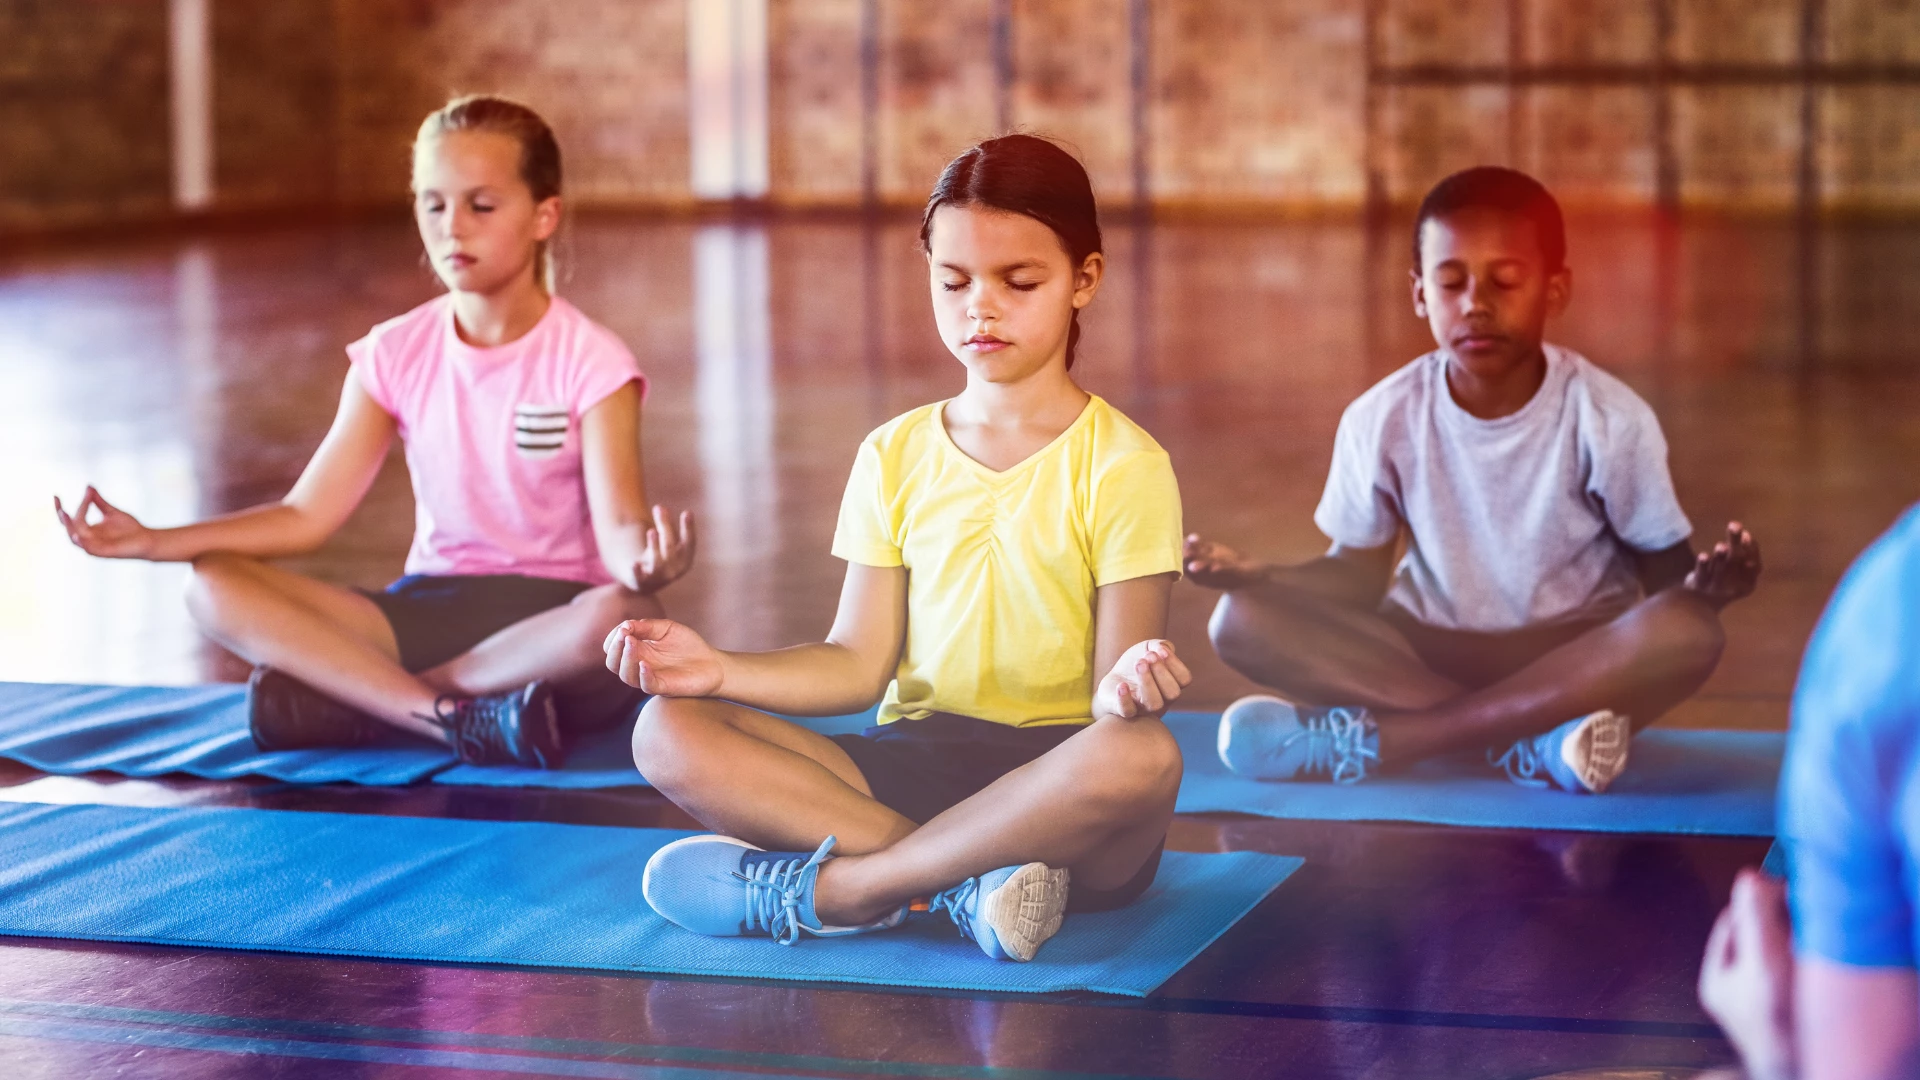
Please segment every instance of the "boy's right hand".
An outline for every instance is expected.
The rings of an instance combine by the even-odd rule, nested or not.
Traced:
[[[109,504],[93,487],[89,485],[80,504],[71,515],[67,512],[58,496],[53,497],[57,517],[72,543],[87,553],[96,557],[145,559],[151,556],[154,546],[154,533],[131,515]],[[100,515],[99,521],[88,522],[89,510],[98,508]]]
[[[1258,585],[1266,580],[1266,565],[1247,558],[1228,546],[1208,540],[1196,533],[1187,535],[1184,546],[1183,561],[1189,579],[1200,586],[1227,591]]]
[[[671,697],[707,697],[719,691],[724,674],[719,653],[690,628],[668,619],[639,619],[622,622],[611,631],[605,642],[606,666],[624,682],[650,694]]]

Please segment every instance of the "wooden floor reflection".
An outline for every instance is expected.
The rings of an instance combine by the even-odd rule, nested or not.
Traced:
[[[52,942],[0,944],[0,998],[60,1006],[60,1023],[371,1046],[446,1044],[482,1052],[812,1075],[1513,1076],[1604,1066],[1691,1066],[1726,1061],[1727,1051],[1692,1001],[1693,965],[1735,867],[1759,858],[1761,843],[1206,818],[1181,819],[1171,843],[1182,850],[1258,849],[1308,856],[1308,868],[1148,1003],[1013,999],[475,969]],[[0,259],[0,455],[0,679],[161,684],[239,678],[245,669],[197,636],[180,606],[181,567],[90,561],[66,545],[49,503],[90,483],[156,526],[270,499],[285,491],[328,425],[345,367],[342,345],[436,291],[406,224],[377,222],[36,251]],[[1555,337],[1620,374],[1652,402],[1667,428],[1680,495],[1702,538],[1736,517],[1762,538],[1768,569],[1759,594],[1730,612],[1727,659],[1676,724],[1780,728],[1805,638],[1842,569],[1920,493],[1920,226],[1797,228],[1788,223],[1576,221],[1571,242],[1577,299]],[[587,216],[563,238],[564,294],[628,341],[654,381],[644,435],[655,496],[705,514],[701,568],[667,595],[674,612],[726,647],[774,647],[820,635],[829,622],[843,567],[826,553],[841,488],[860,435],[896,413],[956,391],[962,376],[934,337],[912,222],[841,220],[669,221]],[[1146,426],[1174,456],[1189,525],[1275,557],[1307,558],[1325,544],[1311,522],[1341,408],[1367,386],[1431,345],[1406,302],[1401,225],[1114,222],[1108,228],[1112,275],[1086,322],[1084,380]],[[0,798],[684,825],[655,795],[301,788],[273,784],[54,778],[0,764]],[[195,1075],[339,1075],[339,1060],[241,1057],[197,1044],[32,1037],[0,1015],[0,1058],[14,1075],[68,1075],[142,1067]],[[396,455],[347,529],[298,568],[354,585],[379,585],[398,573],[412,523],[408,482]],[[1199,673],[1191,702],[1218,706],[1247,688],[1210,657],[1203,631],[1210,595],[1178,586],[1173,636]],[[378,1055],[356,1060],[354,1076],[479,1074],[470,1061],[414,1065]]]

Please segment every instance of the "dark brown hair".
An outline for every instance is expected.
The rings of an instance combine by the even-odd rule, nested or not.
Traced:
[[[1494,166],[1480,166],[1454,173],[1439,182],[1426,194],[1416,215],[1413,234],[1413,259],[1416,272],[1422,270],[1422,232],[1427,221],[1470,209],[1488,209],[1521,217],[1535,224],[1545,268],[1549,274],[1564,269],[1567,250],[1564,216],[1557,201],[1541,182],[1517,170]]]
[[[980,206],[1032,217],[1052,229],[1066,250],[1077,273],[1089,255],[1103,251],[1096,205],[1087,171],[1070,153],[1049,139],[1027,134],[1012,134],[983,141],[952,160],[941,173],[926,204],[919,237],[923,250],[930,252],[930,231],[934,214],[941,206]],[[1076,308],[1069,329],[1066,362],[1070,369],[1075,361],[1080,329]]]
[[[428,116],[420,126],[415,142],[416,153],[423,143],[451,132],[489,132],[513,137],[521,148],[519,173],[536,203],[561,195],[562,171],[560,150],[550,126],[534,110],[518,102],[494,95],[465,95],[452,100]],[[550,241],[541,241],[536,248],[536,278],[550,295],[554,290],[555,274]]]

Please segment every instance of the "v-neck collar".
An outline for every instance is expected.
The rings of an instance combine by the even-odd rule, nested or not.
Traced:
[[[1002,482],[1028,469],[1064,442],[1091,419],[1095,406],[1102,400],[1096,395],[1089,393],[1087,402],[1080,413],[1070,425],[1041,448],[1004,470],[994,470],[965,452],[954,441],[945,424],[945,409],[952,399],[939,402],[935,408],[932,420],[940,441],[953,455],[990,482]]]

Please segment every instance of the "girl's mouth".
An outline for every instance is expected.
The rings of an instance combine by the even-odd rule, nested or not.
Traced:
[[[455,253],[445,257],[444,262],[454,269],[465,269],[475,264],[477,258],[464,253]]]
[[[978,353],[993,352],[1007,347],[1010,343],[989,335],[974,335],[966,340],[963,344],[965,348]]]

